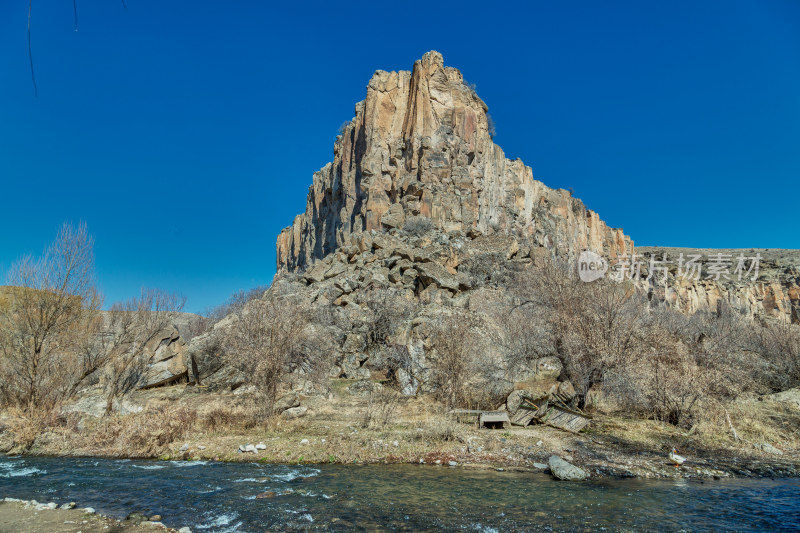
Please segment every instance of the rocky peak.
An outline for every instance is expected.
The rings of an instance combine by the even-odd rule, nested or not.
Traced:
[[[283,230],[277,240],[278,271],[299,271],[351,242],[352,236],[367,231],[382,232],[403,226],[412,217],[425,217],[443,232],[461,231],[469,235],[507,233],[534,247],[554,248],[557,253],[572,256],[587,247],[612,258],[633,250],[633,242],[619,229],[610,228],[567,191],[552,189],[533,178],[532,169],[518,160],[507,160],[501,148],[494,143],[489,129],[488,107],[465,82],[459,70],[445,65],[441,54],[432,50],[415,62],[413,71],[376,71],[368,85],[366,99],[355,105],[355,117],[346,125],[334,144],[334,160],[314,174],[305,212],[295,218],[293,225]]]

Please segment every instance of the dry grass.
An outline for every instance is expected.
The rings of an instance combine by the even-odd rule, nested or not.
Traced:
[[[293,420],[256,417],[247,396],[201,391],[183,385],[145,391],[132,399],[148,406],[142,413],[80,419],[77,415],[57,416],[33,424],[5,414],[1,422],[18,434],[19,452],[32,443],[28,453],[238,461],[257,461],[273,463],[362,463],[433,462],[499,466],[507,468],[531,468],[534,462],[546,462],[550,454],[574,455],[576,464],[595,468],[612,463],[619,470],[632,472],[636,475],[679,475],[664,464],[665,451],[674,446],[694,457],[742,457],[766,458],[764,454],[752,446],[752,442],[768,442],[787,452],[779,459],[796,461],[799,446],[800,410],[767,402],[752,402],[727,406],[734,426],[744,440],[734,441],[721,410],[691,432],[660,421],[636,419],[597,413],[593,424],[580,436],[543,426],[492,431],[477,429],[474,424],[456,422],[431,398],[413,398],[400,400],[387,421],[362,424],[367,397],[348,394],[345,381],[331,381],[332,397],[315,396],[301,399],[310,410],[308,416]],[[239,445],[264,443],[267,449],[255,454],[237,452]]]

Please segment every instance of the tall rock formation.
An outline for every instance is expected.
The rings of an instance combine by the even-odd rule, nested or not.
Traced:
[[[633,241],[620,230],[609,227],[567,191],[553,189],[534,179],[530,166],[506,158],[501,148],[493,142],[486,105],[465,82],[459,70],[444,66],[441,54],[431,50],[415,63],[413,71],[376,72],[368,84],[366,99],[356,105],[355,115],[334,143],[334,160],[313,175],[305,212],[295,218],[293,225],[283,230],[277,240],[278,272],[302,272],[311,282],[331,279],[352,268],[351,277],[394,281],[414,288],[419,296],[431,283],[433,270],[438,267],[435,285],[455,295],[469,287],[463,282],[464,259],[490,250],[520,259],[552,254],[571,259],[587,248],[600,254],[612,264],[634,252]],[[800,322],[800,261],[795,253],[761,250],[763,259],[758,279],[735,281],[726,278],[687,280],[677,275],[673,264],[665,286],[641,281],[637,286],[684,312],[715,311],[726,303],[750,316]],[[422,219],[437,232],[455,237],[449,242],[418,244],[428,250],[422,264],[408,248],[407,228]],[[381,260],[397,255],[411,262],[394,273],[392,263],[376,268],[371,253]],[[674,260],[682,250],[649,248],[640,251],[660,256],[667,251]],[[371,270],[366,277],[360,265],[369,265]],[[477,240],[479,236],[492,238],[491,244]],[[710,257],[712,250],[703,250],[699,253]],[[646,257],[643,275],[647,275]]]
[[[355,116],[334,143],[334,160],[315,173],[304,213],[296,217],[292,226],[282,230],[277,242],[278,271],[300,271],[350,242],[352,235],[371,230],[379,232],[402,226],[409,217],[425,216],[444,232],[460,230],[470,235],[500,233],[513,235],[530,245],[551,248],[570,257],[587,248],[611,258],[633,251],[633,243],[621,230],[608,227],[601,219],[565,190],[555,190],[534,179],[531,169],[520,160],[507,160],[501,148],[493,142],[486,106],[456,68],[444,66],[442,55],[432,50],[415,63],[413,71],[375,72],[367,87],[367,98],[355,106]]]

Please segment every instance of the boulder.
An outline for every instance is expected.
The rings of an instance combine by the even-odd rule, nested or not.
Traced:
[[[151,362],[146,371],[140,388],[145,388],[165,385],[186,378],[188,373],[186,353],[187,347],[186,343],[180,336],[177,328],[172,326],[160,332],[149,342],[144,347],[145,354]]]
[[[509,413],[513,413],[518,410],[523,398],[528,394],[526,390],[513,390],[508,396],[506,401],[506,405]]]
[[[419,389],[419,381],[404,368],[400,368],[395,371],[394,376],[398,384],[401,393],[405,396],[415,396]]]
[[[346,353],[360,352],[364,349],[366,345],[366,341],[364,335],[362,334],[351,333],[346,336],[344,343],[342,347],[342,351]]]
[[[235,389],[247,382],[246,376],[239,370],[225,363],[224,358],[224,345],[222,340],[225,328],[229,327],[235,320],[235,316],[230,316],[216,324],[213,330],[192,339],[187,348],[186,354],[188,363],[190,381],[215,389]]]
[[[439,287],[453,291],[458,291],[461,284],[457,276],[451,273],[443,266],[437,263],[431,262],[426,263],[420,263],[416,265],[416,270],[418,271],[419,277],[426,285],[430,284],[434,284]]]
[[[559,480],[576,481],[584,480],[589,476],[586,472],[561,458],[553,454],[548,461],[548,465],[553,476]]]
[[[347,387],[348,392],[354,395],[366,395],[374,391],[379,391],[382,387],[380,383],[373,382],[367,379],[359,380]]]
[[[775,455],[783,455],[782,451],[766,442],[760,443],[754,443],[754,447],[761,450],[766,453],[769,453]]]
[[[126,522],[137,524],[148,520],[148,517],[144,513],[138,512],[129,513],[125,519]]]
[[[538,381],[552,381],[557,380],[561,373],[563,368],[561,361],[557,357],[552,356],[548,357],[544,357],[537,360],[535,364],[536,371],[535,376]]]
[[[558,397],[566,402],[571,401],[575,397],[576,393],[574,387],[570,381],[565,381],[559,383],[557,390]]]
[[[397,228],[402,226],[405,220],[405,216],[401,204],[392,204],[386,212],[381,217],[380,221],[382,225],[391,228]]]
[[[300,406],[298,407],[294,407],[286,410],[282,412],[280,416],[285,419],[293,419],[305,416],[308,411],[308,408],[304,406]]]
[[[300,401],[299,396],[296,392],[292,392],[284,395],[278,398],[275,402],[273,407],[276,412],[280,413],[292,408],[296,407],[300,405]]]
[[[774,394],[766,396],[767,399],[778,402],[785,403],[792,405],[796,407],[800,408],[800,388],[793,388]]]

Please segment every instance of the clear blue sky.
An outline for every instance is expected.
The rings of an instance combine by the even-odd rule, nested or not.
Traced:
[[[800,3],[796,0],[645,1],[580,1],[512,3],[390,3],[388,8],[350,2],[298,3],[126,0],[78,0],[79,32],[74,32],[72,1],[33,2],[32,44],[39,96],[33,97],[26,44],[27,0],[3,0],[0,9],[0,272],[22,253],[38,253],[63,221],[86,221],[94,237],[99,281],[108,302],[133,295],[144,285],[185,293],[188,310],[198,311],[224,300],[232,291],[270,282],[275,271],[275,236],[303,209],[312,173],[330,160],[338,126],[351,117],[373,71],[407,69],[427,50],[436,49],[471,82],[488,105],[497,127],[496,141],[511,158],[521,157],[547,185],[569,188],[611,225],[623,227],[639,244],[709,247],[800,247],[797,223],[800,182]]]

